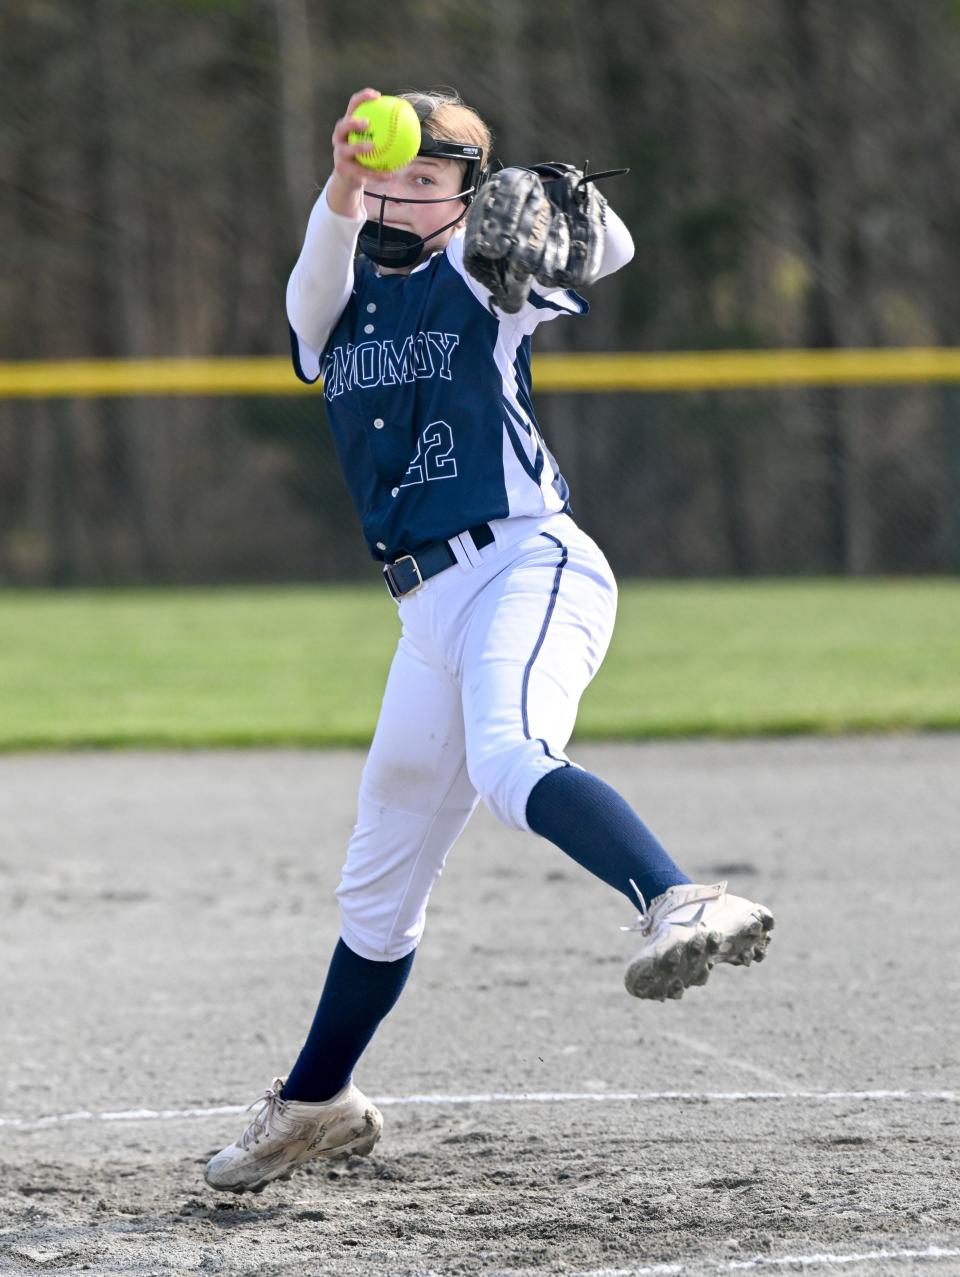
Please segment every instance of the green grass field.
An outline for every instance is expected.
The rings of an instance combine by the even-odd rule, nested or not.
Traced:
[[[334,745],[368,742],[398,628],[396,613],[379,584],[370,586],[64,592],[0,591],[0,749],[96,746]],[[580,739],[960,728],[960,583],[942,578],[874,581],[630,582],[623,584],[617,631],[607,662],[584,699],[578,729]]]

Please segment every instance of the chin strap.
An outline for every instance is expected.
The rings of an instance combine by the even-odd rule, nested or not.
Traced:
[[[387,201],[402,204],[436,204],[462,200],[471,196],[477,188],[471,187],[452,196],[418,199],[406,199],[383,195],[370,195],[380,201],[380,212],[377,220],[368,219],[360,233],[359,244],[362,252],[378,265],[405,267],[416,264],[429,241],[457,224],[465,216],[462,212],[426,237],[420,237],[401,229],[384,225]]]

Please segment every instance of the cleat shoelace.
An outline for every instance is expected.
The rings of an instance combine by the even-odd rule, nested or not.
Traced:
[[[644,936],[648,936],[664,923],[672,912],[681,907],[701,901],[705,903],[722,897],[726,890],[727,885],[726,881],[701,889],[701,894],[693,895],[691,899],[679,901],[671,905],[668,891],[656,898],[649,907],[633,878],[628,880],[639,901],[640,913],[632,924],[620,927],[621,931],[639,933]]]
[[[628,880],[639,901],[640,913],[631,925],[621,925],[620,930],[624,932],[638,932],[644,935],[650,934],[654,921],[643,895],[633,878]]]
[[[283,1080],[277,1077],[270,1087],[247,1107],[247,1112],[258,1104],[263,1105],[238,1141],[238,1145],[246,1151],[253,1145],[258,1144],[261,1137],[268,1134],[271,1121],[275,1114],[282,1112],[285,1102],[281,1096]]]

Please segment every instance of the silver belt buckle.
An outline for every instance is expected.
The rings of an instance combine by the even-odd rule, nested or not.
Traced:
[[[390,566],[395,567],[399,564],[405,562],[410,562],[416,575],[417,583],[410,589],[403,592],[399,597],[406,597],[415,593],[425,584],[417,561],[413,555],[408,554],[400,557]]]

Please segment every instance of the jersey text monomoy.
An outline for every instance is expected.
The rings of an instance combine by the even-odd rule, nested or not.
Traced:
[[[416,333],[408,337],[399,345],[392,339],[334,346],[327,352],[323,369],[325,399],[331,400],[351,389],[368,389],[383,385],[394,385],[437,376],[452,381],[451,358],[460,340],[459,334],[429,331]]]

